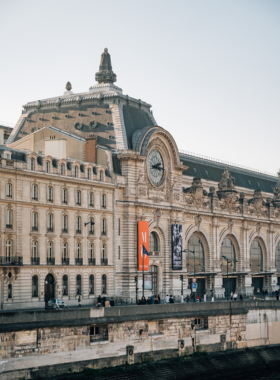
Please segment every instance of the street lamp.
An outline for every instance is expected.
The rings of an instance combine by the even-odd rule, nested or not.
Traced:
[[[232,262],[237,263],[235,262],[239,262],[235,259],[233,260],[229,260],[226,256],[222,256],[222,258],[224,258],[227,262],[227,300],[229,300],[229,290],[228,275],[228,264]]]

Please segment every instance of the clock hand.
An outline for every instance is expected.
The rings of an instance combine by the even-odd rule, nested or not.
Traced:
[[[152,168],[159,170],[165,171],[163,170],[165,169],[160,166],[158,166],[162,164],[160,162],[154,165],[152,165]]]

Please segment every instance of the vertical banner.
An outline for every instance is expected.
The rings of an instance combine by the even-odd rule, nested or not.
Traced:
[[[172,224],[171,227],[172,247],[172,269],[175,270],[182,270],[182,225],[178,224]]]
[[[144,270],[147,271],[149,270],[149,222],[143,221],[138,221],[138,270],[143,270],[143,261],[144,263]]]

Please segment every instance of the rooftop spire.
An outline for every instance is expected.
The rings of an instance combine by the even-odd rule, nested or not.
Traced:
[[[117,78],[116,74],[112,71],[111,58],[107,48],[105,48],[103,54],[102,52],[101,59],[99,69],[99,71],[95,74],[95,78],[98,83],[112,83],[116,82]]]

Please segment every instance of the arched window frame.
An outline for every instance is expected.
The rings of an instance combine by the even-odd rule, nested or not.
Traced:
[[[68,233],[68,216],[65,212],[63,215],[62,213],[62,233]]]
[[[220,255],[221,271],[224,273],[231,272],[235,272],[236,270],[236,251],[234,242],[231,238],[230,236],[225,236],[225,237],[222,242],[220,251]],[[225,256],[229,261],[228,266],[227,264],[227,260],[222,256]]]
[[[150,246],[149,248],[150,252],[155,252],[153,253],[158,254],[160,251],[160,239],[158,233],[156,231],[152,231],[150,237]]]
[[[68,296],[68,276],[65,274],[64,273],[62,280],[63,296]]]
[[[31,230],[34,231],[38,231],[38,220],[39,220],[38,216],[38,212],[34,210],[33,210],[31,214]]]
[[[67,204],[68,200],[68,189],[66,188],[62,188],[62,204]]]
[[[76,277],[76,291],[77,293],[75,294],[80,295],[82,294],[82,278],[81,274],[78,274]]]
[[[103,294],[107,294],[107,278],[106,274],[103,274],[102,277],[102,288],[101,293]]]
[[[88,201],[89,207],[94,207],[94,194],[91,190],[88,194]]]
[[[76,205],[81,205],[81,190],[76,190]]]
[[[194,272],[194,263],[195,265],[195,271],[196,273],[205,271],[205,250],[203,242],[200,236],[196,234],[192,234],[194,235],[191,235],[187,244],[186,262],[188,270],[189,273]],[[194,254],[189,251],[193,251],[196,252],[195,255],[195,261],[194,258]],[[195,240],[198,239],[198,241]]]
[[[76,234],[81,234],[82,224],[82,219],[80,215],[76,215]]]
[[[54,228],[54,221],[53,214],[52,212],[48,212],[47,215],[47,232],[53,232]]]
[[[32,200],[38,201],[38,185],[35,183],[31,185],[31,196]]]
[[[106,195],[107,194],[103,193],[101,195],[101,207],[105,209],[106,207]]]
[[[277,270],[278,274],[280,271],[280,240],[279,240],[276,246],[275,259],[275,266]]]
[[[264,253],[263,248],[259,240],[258,239],[254,239],[251,244],[250,249],[250,262],[251,272],[263,272],[264,258]],[[256,250],[258,248],[260,249],[260,260],[258,260],[258,264],[256,259],[253,260],[252,253],[252,249]],[[255,247],[252,245],[258,245],[258,247]],[[257,244],[254,243],[257,242]]]
[[[94,295],[94,289],[95,291],[94,287],[95,289],[94,284],[94,276],[92,273],[89,277],[89,293],[90,295]]]
[[[39,293],[39,280],[37,275],[33,275],[32,278],[32,298],[37,298]]]
[[[47,188],[47,201],[52,203],[53,201],[53,187],[50,185],[48,185]]]
[[[8,229],[12,229],[13,227],[13,211],[10,207],[6,209],[6,228]]]

